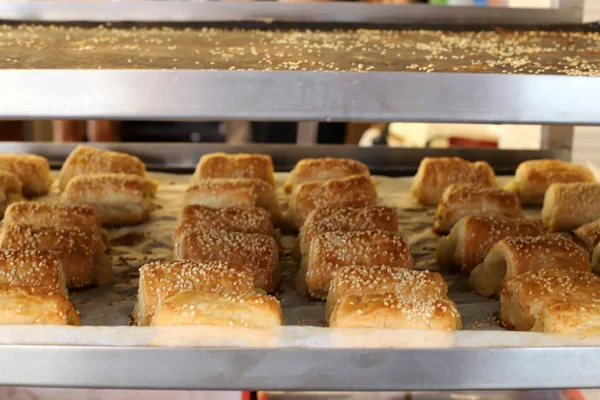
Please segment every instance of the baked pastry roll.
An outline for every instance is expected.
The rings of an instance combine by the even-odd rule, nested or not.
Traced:
[[[551,184],[545,194],[542,212],[542,221],[547,229],[551,231],[569,231],[583,225],[600,219],[600,183],[581,183],[561,184]]]
[[[340,302],[334,307],[329,320],[329,326],[336,328],[383,328],[402,329],[441,330],[450,331],[459,330],[462,326],[461,318],[454,303],[449,300],[430,297],[413,297],[395,293],[377,294],[362,296],[350,295],[342,298]]]
[[[310,212],[319,207],[366,207],[375,205],[377,198],[377,193],[374,185],[370,177],[366,175],[355,175],[344,178],[322,181],[308,182],[295,186],[290,199],[289,207],[294,225],[299,229],[304,223]]]
[[[576,240],[584,246],[588,251],[593,252],[595,248],[600,242],[600,219],[581,226],[573,231]]]
[[[208,179],[197,182],[198,184],[187,189],[184,195],[184,203],[187,205],[201,205],[213,208],[242,207],[259,207],[263,208],[269,212],[274,220],[280,220],[280,210],[277,198],[275,187],[267,182],[257,179],[250,179],[246,178],[232,179],[222,178],[224,179]]]
[[[218,230],[247,233],[257,233],[273,235],[275,231],[272,223],[270,214],[264,209],[257,207],[250,207],[246,208],[238,207],[232,207],[217,209],[199,205],[188,205],[183,208],[179,220],[180,226],[186,226],[191,229]]]
[[[56,255],[65,273],[69,289],[81,288],[95,284],[101,285],[111,283],[113,279],[113,273],[110,258],[106,253],[106,248],[98,232],[90,229],[49,227],[38,227],[18,224],[20,225],[11,225],[4,228],[0,237],[0,248],[21,251],[39,250],[52,252]]]
[[[221,178],[249,178],[262,180],[274,186],[275,186],[273,161],[269,155],[261,154],[248,154],[244,153],[228,154],[221,152],[205,154],[201,157],[190,182],[190,186],[194,186],[204,179]]]
[[[398,232],[398,220],[395,208],[386,206],[372,206],[363,208],[345,207],[340,208],[334,207],[318,207],[310,213],[299,231],[298,242],[299,247],[297,256],[307,257],[311,240],[316,236],[321,233],[333,231],[340,231],[379,230],[391,232]]]
[[[191,291],[173,295],[160,303],[150,325],[157,326],[182,326],[193,325],[216,326],[232,326],[256,328],[273,328],[283,325],[283,316],[279,301],[275,298],[264,293],[256,292],[237,294],[226,293],[220,294],[202,291]]]
[[[502,239],[513,236],[539,236],[545,233],[543,226],[539,221],[520,219],[511,219],[483,216],[468,216],[462,218],[452,229],[449,235],[439,241],[437,252],[437,264],[441,267],[448,269],[460,269],[466,272],[470,272],[483,261],[488,252],[494,244]]]
[[[591,272],[590,256],[587,251],[569,239],[558,235],[546,235],[534,237],[530,236],[504,238],[496,243],[490,250],[482,264],[478,265],[471,273],[469,283],[480,295],[488,297],[499,296],[503,283],[516,276],[528,271],[551,268],[558,269],[567,269]]]
[[[600,299],[600,278],[590,272],[561,269],[540,269],[542,270],[531,271],[521,274],[506,282],[502,290],[500,298],[501,309],[500,318],[504,326],[511,330],[528,331],[532,329],[538,316],[545,305],[558,300],[572,302],[583,300]]]
[[[21,250],[0,250],[0,286],[11,286],[38,287],[59,292],[68,297],[66,277],[61,264],[56,255],[50,252],[45,252],[33,249],[25,249]]]
[[[545,304],[535,321],[532,331],[537,332],[563,334],[596,335],[600,335],[600,299],[591,299],[587,300],[567,301],[562,300],[549,302]]]
[[[339,179],[354,175],[363,175],[370,176],[369,168],[361,162],[352,159],[342,158],[324,157],[326,158],[309,158],[299,161],[292,170],[288,179],[284,185],[284,189],[287,193],[291,193],[295,186],[303,183],[317,181],[322,181],[334,179]]]
[[[343,297],[352,295],[359,296],[378,294],[394,293],[408,297],[433,298],[446,298],[448,288],[447,284],[439,273],[427,271],[419,271],[402,268],[392,267],[388,265],[366,266],[351,265],[340,268],[335,274],[330,284],[326,307],[326,320],[328,320],[334,307],[340,302]]]
[[[4,286],[0,288],[0,325],[31,325],[35,324],[46,325],[80,325],[80,319],[78,314],[74,307],[64,295],[58,291],[37,287]]]
[[[400,234],[381,231],[353,231],[349,232],[326,232],[315,237],[311,243],[308,259],[302,264],[298,274],[297,284],[299,293],[307,292],[311,297],[323,300],[327,298],[331,281],[338,270],[342,267],[352,265],[366,266],[381,265],[387,265],[397,268],[414,268],[414,262],[408,246]]]
[[[104,150],[87,146],[77,146],[66,159],[59,173],[59,187],[60,191],[64,190],[71,179],[77,176],[95,173],[119,173],[135,175],[141,177],[146,177],[146,168],[143,162],[137,157],[128,154],[112,151]]]
[[[203,262],[187,260],[182,261],[160,262],[153,262],[143,265],[140,269],[139,287],[137,301],[133,315],[137,325],[149,325],[158,307],[165,299],[176,294],[189,291],[202,291],[222,294],[227,293],[237,294],[253,292],[254,288],[253,274],[251,270],[241,265],[224,262]]]
[[[99,210],[102,225],[107,227],[135,225],[146,221],[155,206],[152,200],[157,188],[157,182],[134,175],[111,173],[104,173],[100,174],[90,174],[73,177],[61,195],[61,202],[74,205],[85,204],[94,206]]]
[[[593,271],[597,274],[600,274],[600,242],[596,247],[593,252],[592,259],[592,267]]]
[[[22,194],[26,197],[31,197],[43,195],[48,192],[53,181],[49,163],[47,159],[38,155],[28,154],[0,154],[0,170],[14,174],[22,184]]]
[[[462,183],[467,184],[475,184],[488,187],[498,187],[494,171],[488,163],[483,161],[470,162],[458,157],[425,157],[421,162],[411,188],[411,195],[418,201],[424,204],[437,204],[441,197],[444,191],[449,185]]]
[[[1,171],[0,169],[0,217],[4,217],[7,207],[11,204],[22,199],[21,192],[22,194],[22,185],[20,181],[17,176],[9,172]]]
[[[227,262],[247,266],[253,273],[255,286],[268,292],[272,292],[276,290],[280,280],[279,257],[279,247],[276,240],[271,236],[260,234],[233,232],[218,230],[192,229],[181,225],[173,232],[173,239],[175,258],[180,259],[198,260],[204,262]]]
[[[516,171],[514,180],[508,183],[505,187],[506,190],[516,193],[520,197],[522,204],[531,205],[537,205],[543,202],[545,193],[551,184],[556,183],[595,182],[594,174],[587,168],[579,165],[552,159],[543,159],[541,160],[531,160],[523,162],[519,165]]]
[[[488,187],[470,184],[453,184],[446,188],[438,205],[434,221],[433,231],[439,234],[449,233],[452,228],[462,217],[473,215],[500,217],[510,219],[522,218],[522,211],[520,201],[516,194],[498,188]]]

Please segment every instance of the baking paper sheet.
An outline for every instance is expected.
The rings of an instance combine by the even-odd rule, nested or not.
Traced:
[[[71,292],[71,300],[81,315],[82,327],[32,326],[0,326],[0,344],[61,344],[127,346],[232,346],[255,347],[308,347],[337,348],[354,347],[361,348],[392,347],[396,348],[417,347],[537,346],[586,345],[600,344],[600,339],[579,337],[503,331],[494,321],[494,314],[499,311],[499,302],[476,295],[468,285],[465,277],[460,274],[443,274],[449,285],[449,297],[456,302],[463,321],[463,332],[422,332],[406,330],[340,329],[324,328],[324,302],[310,300],[298,294],[293,286],[298,264],[289,255],[296,236],[287,234],[281,238],[284,248],[281,261],[283,281],[277,296],[282,304],[286,326],[279,329],[265,330],[226,327],[128,327],[137,294],[138,268],[148,261],[172,259],[171,234],[177,223],[177,216],[182,207],[182,196],[190,179],[189,175],[150,173],[151,177],[160,181],[156,202],[158,206],[149,221],[141,225],[109,230],[110,250],[114,265],[116,280],[114,285],[87,289]],[[397,207],[401,232],[407,237],[418,268],[436,270],[435,253],[438,237],[429,230],[433,222],[434,208],[426,208],[410,199],[408,192],[412,178],[376,177],[380,203]],[[281,208],[286,209],[287,198],[281,189],[287,173],[276,173]],[[529,218],[539,218],[539,209],[531,209],[525,211]],[[54,190],[44,201],[57,201],[58,195]]]

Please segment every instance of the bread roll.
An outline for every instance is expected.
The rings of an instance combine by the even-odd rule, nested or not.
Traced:
[[[12,286],[37,287],[60,292],[65,296],[68,296],[66,277],[59,259],[54,253],[41,251],[34,249],[21,249],[19,250],[0,250],[0,286]]]
[[[3,218],[6,210],[9,205],[22,199],[22,185],[20,181],[17,176],[12,173],[0,170],[0,218]]]
[[[600,241],[600,219],[581,226],[573,231],[576,240],[585,247],[588,251],[593,252],[593,251]]]
[[[220,294],[202,291],[191,291],[173,295],[160,303],[150,325],[157,326],[180,326],[193,325],[216,326],[234,326],[256,328],[273,328],[283,325],[283,316],[281,308],[277,299],[264,293],[256,292],[237,294]]]
[[[471,273],[469,283],[480,295],[488,297],[499,296],[503,283],[512,278],[525,272],[541,269],[568,269],[591,272],[590,253],[569,239],[557,235],[534,236],[510,237],[499,241],[490,250],[482,264],[478,265]]]
[[[589,169],[579,165],[552,159],[544,159],[540,160],[531,160],[523,162],[517,168],[514,180],[508,183],[505,187],[506,190],[516,193],[520,197],[522,204],[531,205],[535,205],[542,204],[545,193],[551,184],[556,183],[595,182],[595,178]]]
[[[291,214],[292,220],[297,229],[301,228],[311,211],[319,207],[366,207],[375,205],[377,198],[377,193],[370,177],[365,175],[354,175],[345,178],[311,182],[305,183],[295,186],[290,199],[289,209]]]
[[[232,232],[217,230],[189,229],[185,227],[178,227],[173,234],[173,240],[175,257],[182,260],[187,259],[208,262],[228,262],[246,266],[253,272],[254,282],[257,288],[263,289],[268,292],[276,291],[280,280],[279,257],[279,248],[275,239],[271,236],[259,234]]]
[[[594,335],[600,335],[600,299],[582,300],[568,301],[562,300],[547,302],[536,319],[532,331],[539,332],[561,334]]]
[[[558,183],[550,185],[546,193],[542,210],[542,221],[547,229],[554,232],[561,231],[570,231],[580,226],[600,219],[600,183],[580,183],[562,184]]]
[[[392,267],[413,269],[414,262],[409,248],[400,234],[381,231],[353,231],[351,232],[326,232],[315,237],[311,243],[309,255],[307,262],[303,263],[298,274],[297,284],[299,292],[304,293],[306,290],[311,297],[323,300],[327,298],[331,281],[338,270],[342,267],[352,265],[366,266],[381,265],[388,265]]]
[[[520,202],[517,195],[498,188],[482,186],[470,184],[453,184],[446,188],[438,205],[434,221],[433,231],[439,234],[443,234],[448,233],[457,222],[464,216],[488,216],[515,219],[522,217],[522,211]]]
[[[475,184],[488,187],[498,187],[493,168],[485,161],[470,162],[457,157],[425,157],[421,162],[411,188],[411,195],[418,201],[425,204],[437,204],[441,198],[444,191],[449,185],[462,183],[467,184]]]
[[[182,261],[160,262],[153,262],[143,265],[140,269],[139,287],[137,301],[133,315],[137,325],[149,325],[158,306],[166,299],[176,294],[191,291],[202,291],[222,294],[227,293],[240,294],[254,291],[254,284],[252,271],[242,265],[223,262],[204,262],[184,260]]]
[[[77,176],[71,179],[61,196],[61,203],[76,205],[82,204],[91,205],[99,209],[102,226],[113,227],[118,226],[135,225],[146,221],[149,217],[150,213],[155,207],[153,200],[157,187],[157,182],[131,174],[101,173]]]
[[[368,167],[364,164],[355,160],[343,158],[324,157],[326,158],[308,158],[300,161],[296,164],[284,186],[285,192],[291,193],[295,186],[307,182],[322,181],[334,179],[339,179],[354,175],[370,175]]]
[[[434,330],[454,331],[460,329],[462,325],[460,316],[454,303],[448,299],[411,297],[395,293],[368,295],[362,297],[352,295],[344,297],[333,309],[329,323],[330,327],[339,328],[380,328]]]
[[[217,209],[199,205],[189,205],[184,207],[180,216],[179,221],[180,226],[186,226],[191,229],[218,230],[223,230],[232,232],[253,233],[258,233],[270,235],[274,235],[274,227],[269,213],[264,209],[257,207],[250,207],[246,208],[238,207],[232,207]]]
[[[143,162],[137,157],[128,154],[112,151],[104,150],[87,146],[77,146],[71,153],[65,161],[59,175],[59,187],[60,191],[64,191],[71,179],[77,176],[95,173],[118,173],[135,175],[141,177],[146,177],[146,168]]]
[[[339,208],[335,207],[319,207],[313,210],[308,216],[305,222],[299,231],[298,242],[297,258],[308,256],[309,247],[311,240],[320,233],[335,231],[356,231],[379,230],[391,232],[398,232],[398,220],[395,208],[384,206],[371,206],[362,208],[346,207]]]
[[[326,320],[329,320],[333,308],[340,302],[343,297],[351,295],[362,296],[378,294],[394,293],[408,297],[435,298],[446,298],[448,286],[439,273],[427,271],[419,271],[385,265],[370,266],[361,266],[351,265],[340,268],[335,274],[330,284],[326,307]]]
[[[77,312],[67,298],[58,291],[38,287],[0,286],[0,325],[80,325],[80,319]]]
[[[0,170],[14,174],[18,178],[22,185],[22,194],[26,197],[32,197],[47,194],[53,181],[53,180],[48,160],[43,157],[31,154],[0,154]]]
[[[261,154],[248,154],[244,153],[230,154],[219,152],[204,155],[200,158],[199,162],[190,182],[191,186],[197,185],[201,180],[215,178],[249,178],[262,180],[274,186],[275,186],[273,161],[269,155]]]
[[[506,282],[502,290],[500,298],[501,309],[500,318],[504,326],[511,330],[528,331],[532,329],[538,316],[545,305],[558,300],[572,302],[581,300],[600,299],[600,278],[590,272],[561,269],[541,269],[521,274]]]

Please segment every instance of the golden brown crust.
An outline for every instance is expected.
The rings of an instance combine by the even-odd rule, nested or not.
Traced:
[[[385,265],[371,266],[361,266],[351,265],[340,268],[335,274],[331,282],[327,298],[326,311],[327,322],[335,305],[339,303],[343,297],[351,295],[362,296],[378,294],[394,293],[408,297],[435,298],[446,298],[448,286],[439,273],[427,271],[419,271]]]
[[[343,158],[324,157],[326,158],[309,158],[301,160],[296,164],[284,186],[284,190],[288,193],[291,193],[295,186],[306,182],[323,181],[333,179],[339,179],[354,175],[370,175],[368,167],[364,164],[355,160]]]
[[[545,304],[535,321],[532,331],[539,332],[561,334],[596,335],[600,335],[600,299],[589,299],[587,300],[565,301],[552,301]]]
[[[68,204],[85,204],[94,206],[99,210],[102,224],[107,227],[116,226],[135,225],[147,220],[155,206],[152,200],[157,188],[157,182],[136,175],[111,173],[99,173],[77,176],[71,179],[61,196],[61,202]]]
[[[98,270],[110,269],[110,265],[103,265],[111,262],[105,253],[106,248],[97,232],[78,228],[38,227],[27,225],[14,224],[3,229],[0,239],[0,248],[16,250],[36,250],[53,252],[57,257],[66,275],[68,288],[76,288],[85,287],[93,284]]]
[[[377,198],[377,193],[370,177],[365,175],[354,175],[345,178],[311,182],[305,183],[295,186],[291,196],[289,206],[293,222],[297,229],[301,228],[311,211],[319,207],[366,207],[375,205]]]
[[[0,218],[3,218],[6,210],[9,205],[22,199],[22,185],[20,181],[15,174],[8,172],[0,170]]]
[[[489,216],[513,219],[522,218],[522,211],[520,201],[516,194],[498,188],[469,184],[454,184],[447,187],[442,196],[438,205],[434,221],[433,231],[439,234],[450,232],[453,226],[464,216]]]
[[[61,292],[63,295],[68,296],[66,280],[66,277],[59,259],[51,252],[35,250],[36,249],[21,249],[17,250],[0,250],[0,286],[11,286],[38,287]]]
[[[273,161],[269,155],[261,154],[250,154],[244,153],[228,154],[220,152],[203,155],[200,159],[190,183],[191,186],[197,185],[199,181],[206,179],[219,178],[249,178],[261,180],[275,186]]]
[[[260,233],[270,235],[274,235],[274,229],[270,214],[264,209],[257,207],[250,207],[246,208],[238,207],[232,207],[217,209],[199,205],[188,205],[183,208],[179,220],[180,226],[186,226],[190,229],[219,230],[223,230],[232,232],[253,233]]]
[[[146,263],[140,269],[140,274],[138,298],[134,313],[135,320],[138,325],[149,325],[159,304],[167,298],[176,294],[189,291],[202,291],[218,293],[229,293],[238,294],[252,292],[254,288],[253,274],[250,269],[242,265],[224,262],[205,262],[186,260],[180,261]]]
[[[520,219],[510,219],[482,216],[468,216],[461,219],[452,229],[449,235],[440,240],[437,251],[437,264],[446,269],[460,269],[466,272],[471,272],[476,266],[482,262],[493,245],[500,240],[512,236],[539,236],[545,233],[543,226],[539,221]]]
[[[498,187],[494,171],[488,163],[483,161],[470,162],[458,157],[425,157],[421,162],[411,188],[411,195],[418,201],[425,204],[437,204],[441,197],[444,191],[449,185],[462,183],[469,184],[475,184],[488,187]]]
[[[542,221],[547,229],[551,231],[570,231],[580,226],[600,219],[600,183],[571,183],[569,184],[558,183],[550,185],[546,192],[542,212]]]
[[[581,226],[573,231],[575,237],[577,241],[583,245],[588,251],[592,252],[595,248],[600,242],[600,219]]]
[[[600,275],[600,242],[596,247],[593,252],[592,259],[592,269],[595,273]]]
[[[336,305],[331,315],[329,325],[336,328],[384,328],[403,329],[442,330],[451,331],[460,329],[462,325],[460,316],[453,301],[445,299],[411,297],[393,293],[362,296],[346,296]]]
[[[182,326],[193,325],[216,326],[232,326],[256,328],[273,328],[283,325],[283,314],[278,300],[264,293],[254,292],[239,294],[222,294],[200,291],[191,291],[174,295],[161,302],[151,323],[154,326]]]
[[[391,232],[398,232],[398,220],[395,208],[386,206],[372,206],[362,208],[344,207],[340,208],[334,207],[319,207],[310,212],[298,235],[299,249],[302,257],[308,255],[309,247],[311,240],[317,235],[321,233],[333,231],[338,231],[379,230]]]
[[[501,307],[500,318],[506,328],[524,331],[529,331],[534,325],[535,319],[540,313],[545,304],[559,300],[572,302],[581,300],[596,299],[600,298],[600,278],[590,272],[578,271],[563,269],[542,269],[524,273],[506,282],[503,287],[500,298]]]
[[[517,168],[515,175],[515,180],[507,184],[505,189],[516,193],[520,197],[522,204],[533,205],[542,204],[544,198],[544,194],[551,184],[556,183],[595,182],[595,178],[589,169],[579,165],[552,159],[544,159],[540,160],[531,160],[523,162]]]
[[[558,235],[546,235],[544,236],[534,236],[510,237],[499,241],[491,248],[484,261],[473,270],[469,279],[469,283],[480,295],[489,297],[494,295],[499,296],[503,283],[523,273],[540,269],[566,269],[591,272],[590,254],[571,240]]]
[[[58,291],[35,287],[3,286],[0,289],[0,325],[30,325],[34,324],[51,325],[80,325],[80,319],[78,313],[66,297]]]
[[[187,189],[184,195],[184,204],[189,205],[197,204],[213,208],[240,207],[253,207],[255,206],[263,208],[269,212],[275,221],[280,220],[280,211],[275,189],[275,187],[267,182],[257,179],[240,178],[238,179],[221,178],[217,179],[206,179],[198,182],[198,184]]]
[[[59,175],[59,187],[60,191],[64,190],[71,179],[77,176],[95,173],[117,173],[130,174],[142,177],[146,177],[146,168],[143,162],[137,157],[128,154],[117,152],[104,150],[87,146],[78,146],[73,150],[64,163]]]
[[[279,257],[279,248],[275,239],[271,236],[260,234],[230,232],[218,230],[189,229],[184,226],[176,229],[173,235],[174,252],[177,259],[186,259],[207,262],[213,262],[217,261],[228,262],[245,266],[252,270],[256,287],[271,293],[276,290],[280,280]]]
[[[305,279],[308,292],[312,297],[319,299],[326,299],[331,281],[336,272],[342,267],[350,265],[388,265],[393,267],[410,269],[414,268],[414,262],[409,248],[400,234],[381,231],[352,231],[350,232],[326,232],[315,237],[311,243],[308,260],[306,264],[306,270],[300,269],[298,276],[300,282]]]
[[[40,196],[48,193],[53,180],[48,160],[43,157],[31,154],[0,154],[0,170],[14,174],[18,179],[22,185],[22,194],[26,197]]]

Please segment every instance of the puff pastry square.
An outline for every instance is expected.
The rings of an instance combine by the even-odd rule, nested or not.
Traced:
[[[595,179],[591,171],[587,168],[579,165],[552,159],[543,159],[541,160],[531,160],[521,163],[516,170],[515,179],[506,185],[505,189],[509,191],[514,192],[520,197],[522,204],[531,205],[535,205],[542,204],[545,193],[551,184],[556,183],[595,182]]]
[[[334,207],[319,207],[315,209],[309,214],[298,235],[298,251],[297,258],[308,256],[309,247],[311,240],[316,236],[321,233],[333,231],[340,231],[379,230],[391,232],[398,232],[398,220],[395,208],[384,206],[372,206],[363,208],[345,207],[340,208]]]
[[[466,272],[470,272],[483,261],[488,252],[495,243],[507,237],[514,236],[539,236],[545,233],[543,226],[539,221],[520,219],[507,219],[495,217],[477,216],[468,216],[461,219],[452,229],[449,236],[441,238],[437,251],[437,262],[439,266],[448,269],[460,269]]]
[[[200,158],[199,162],[190,182],[191,186],[197,185],[201,180],[215,178],[245,178],[258,179],[275,186],[273,161],[269,155],[261,154],[248,154],[244,153],[230,154],[219,152],[204,155]]]
[[[551,231],[570,231],[580,226],[600,219],[600,183],[580,183],[562,184],[559,183],[550,185],[545,195],[542,211],[542,221],[547,229]]]
[[[447,284],[439,273],[427,271],[421,271],[392,267],[388,265],[364,266],[351,265],[340,268],[335,274],[330,284],[326,307],[326,320],[328,321],[334,307],[346,296],[362,296],[378,294],[394,293],[408,297],[435,298],[446,298],[448,288]]]
[[[499,241],[493,246],[485,258],[482,264],[478,265],[471,273],[469,280],[470,285],[482,296],[499,296],[502,284],[508,280],[525,272],[541,269],[567,269],[591,272],[590,254],[571,240],[557,235],[546,235],[534,237],[529,236],[519,237],[510,237]]]
[[[150,213],[155,207],[153,200],[157,187],[157,182],[131,174],[101,173],[77,176],[71,179],[61,196],[61,202],[65,204],[77,205],[82,204],[91,205],[99,209],[102,225],[108,227],[134,225],[144,222],[149,218]]]
[[[344,297],[333,309],[329,323],[330,327],[339,328],[381,328],[431,330],[437,330],[452,331],[460,329],[462,325],[461,318],[454,303],[448,299],[412,297],[394,293],[361,296],[352,295]]]
[[[491,216],[512,219],[522,218],[522,211],[520,201],[516,194],[498,188],[469,184],[453,184],[446,188],[438,205],[435,216],[433,230],[439,234],[443,234],[448,233],[457,222],[464,216]]]
[[[412,269],[415,265],[409,248],[400,234],[381,231],[353,231],[349,232],[326,232],[315,237],[311,243],[308,260],[302,264],[298,274],[297,284],[299,293],[307,292],[311,297],[326,300],[331,281],[338,270],[342,267],[350,265],[387,265],[398,268]]]
[[[295,186],[290,199],[289,207],[292,220],[297,229],[301,228],[311,211],[319,207],[366,207],[375,205],[377,198],[377,193],[374,185],[370,177],[365,175],[354,175],[345,178],[311,182],[305,183]]]
[[[475,184],[490,187],[498,187],[494,171],[488,163],[483,161],[470,162],[458,157],[425,157],[421,162],[411,188],[411,194],[418,201],[424,204],[437,204],[441,197],[444,191],[449,185],[462,183],[469,184]]]
[[[154,326],[182,326],[193,325],[216,326],[232,326],[256,328],[273,328],[283,325],[283,316],[279,301],[275,298],[264,293],[254,292],[239,294],[232,294],[228,293],[222,294],[200,291],[191,291],[174,295],[161,302],[151,323]]]
[[[545,305],[557,300],[570,302],[600,298],[600,278],[590,272],[561,269],[543,269],[524,273],[506,282],[502,290],[500,298],[501,309],[500,318],[504,326],[511,330],[528,331],[532,329],[538,316]]]
[[[77,146],[71,153],[65,161],[59,175],[59,187],[60,191],[64,190],[71,179],[77,176],[95,173],[119,173],[135,175],[141,177],[146,177],[146,168],[143,162],[137,157],[128,154],[112,151],[104,150],[87,146]]]
[[[296,164],[284,186],[284,190],[288,193],[291,193],[295,186],[306,182],[323,181],[333,179],[339,179],[354,175],[361,175],[370,176],[369,168],[364,164],[355,160],[343,158],[324,157],[326,158],[309,158],[301,160]]]
[[[262,207],[270,213],[273,220],[278,221],[281,217],[279,205],[277,198],[275,187],[267,182],[257,179],[241,178],[237,179],[229,178],[199,180],[198,184],[187,189],[184,195],[184,203],[187,205],[201,205],[213,208],[242,207]]]
[[[182,261],[160,262],[153,262],[143,265],[140,269],[139,287],[137,301],[134,311],[134,318],[137,325],[149,325],[159,305],[167,298],[176,294],[189,291],[202,291],[222,294],[226,293],[239,294],[253,292],[254,288],[253,272],[242,265],[224,262],[203,262],[187,260]]]
[[[0,286],[0,325],[80,325],[80,319],[76,310],[66,297],[58,291],[37,287]]]
[[[65,296],[68,296],[66,277],[59,259],[56,255],[50,252],[46,252],[33,249],[25,249],[21,250],[0,250],[0,286],[12,286],[37,287],[60,292]]]
[[[0,248],[5,249],[21,251],[39,250],[53,252],[60,262],[67,279],[67,287],[71,289],[85,287],[94,284],[104,284],[111,283],[113,279],[112,265],[109,257],[106,253],[106,248],[101,238],[96,231],[89,229],[74,228],[40,227],[25,225],[11,225],[3,229],[0,239]]]
[[[43,195],[48,192],[53,181],[49,163],[47,159],[43,157],[31,154],[0,154],[0,170],[14,174],[18,178],[22,185],[22,194],[26,197],[31,197]]]
[[[189,229],[185,227],[178,227],[173,234],[173,240],[175,257],[182,260],[186,259],[207,262],[229,262],[246,266],[253,272],[254,282],[257,288],[263,289],[268,292],[272,292],[276,290],[280,280],[279,257],[279,247],[277,242],[272,236],[260,234],[230,232],[218,230]]]
[[[532,331],[539,332],[561,334],[594,335],[600,335],[600,299],[568,301],[563,300],[553,301],[546,303],[537,317],[533,326]]]
[[[274,235],[274,229],[270,214],[264,209],[257,207],[250,207],[246,208],[238,207],[230,207],[218,209],[200,205],[188,205],[183,208],[179,220],[180,226],[186,226],[190,229],[219,230],[247,233],[258,233],[270,235]]]
[[[20,181],[17,176],[9,172],[1,171],[0,169],[0,217],[3,218],[6,210],[9,205],[22,199],[21,192],[22,194],[22,185]]]

